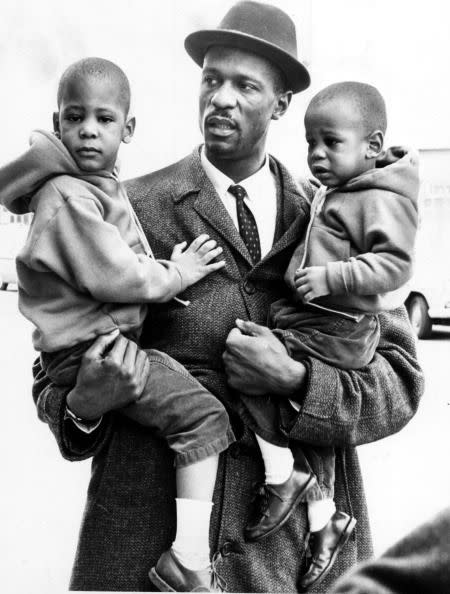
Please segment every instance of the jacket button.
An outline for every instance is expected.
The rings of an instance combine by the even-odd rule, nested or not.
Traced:
[[[244,290],[248,295],[252,295],[256,292],[256,288],[252,281],[246,280],[243,285]]]
[[[231,541],[226,541],[222,546],[220,551],[222,556],[226,557],[233,553],[234,551],[234,543]]]

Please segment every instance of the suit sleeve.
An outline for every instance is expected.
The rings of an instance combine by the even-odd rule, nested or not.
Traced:
[[[403,196],[385,191],[375,191],[354,199],[351,195],[347,199],[340,212],[342,223],[345,227],[352,244],[356,246],[360,254],[345,261],[331,262],[327,263],[327,280],[332,295],[352,294],[357,295],[370,295],[381,294],[398,289],[411,278],[414,244],[418,221],[417,208],[413,201]]]
[[[32,250],[33,266],[37,269],[52,271],[69,284],[82,292],[87,292],[100,302],[130,303],[167,302],[184,288],[178,267],[170,262],[153,260],[143,254],[136,254],[124,240],[115,226],[105,221],[97,204],[92,198],[67,198],[60,206],[55,214],[41,232]]]
[[[56,387],[46,375],[41,366],[39,358],[34,361],[33,370],[34,383],[32,389],[32,394],[37,410],[38,416],[43,422],[47,423],[55,438],[61,453],[64,458],[71,461],[77,461],[86,459],[97,453],[107,441],[111,432],[113,415],[105,414],[99,427],[92,434],[87,434],[79,430],[71,420],[64,420],[64,414],[67,395],[71,388]]]
[[[404,307],[380,314],[381,338],[376,354],[369,365],[358,370],[344,370],[333,367],[315,358],[304,360],[308,370],[308,383],[303,393],[298,395],[300,409],[290,429],[290,437],[317,445],[354,446],[375,441],[397,432],[404,427],[416,412],[424,387],[423,374],[417,361],[415,343]]]

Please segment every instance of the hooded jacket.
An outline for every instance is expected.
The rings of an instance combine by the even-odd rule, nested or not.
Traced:
[[[372,169],[348,181],[345,185],[327,190],[325,197],[319,189],[312,203],[310,223],[307,232],[295,251],[286,272],[285,279],[289,287],[295,292],[295,273],[297,269],[313,266],[325,266],[330,295],[315,299],[311,304],[344,312],[373,313],[394,309],[402,305],[409,292],[405,285],[412,275],[414,244],[418,221],[418,156],[412,152],[408,152],[396,162],[381,168]]]
[[[93,173],[82,172],[61,141],[49,133],[37,131],[31,135],[29,150],[14,161],[0,169],[0,202],[13,213],[34,213],[26,243],[16,258],[19,290],[19,309],[34,324],[33,343],[37,350],[51,352],[66,348],[117,329],[123,332],[140,331],[146,312],[145,302],[166,302],[184,289],[182,277],[177,266],[173,262],[151,260],[151,251],[129,202],[125,189],[114,174],[105,171]]]

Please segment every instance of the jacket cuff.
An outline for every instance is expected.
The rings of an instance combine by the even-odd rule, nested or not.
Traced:
[[[346,294],[350,292],[350,288],[347,286],[345,279],[344,266],[344,262],[340,261],[335,262],[328,262],[326,266],[326,276],[331,296],[332,295]]]

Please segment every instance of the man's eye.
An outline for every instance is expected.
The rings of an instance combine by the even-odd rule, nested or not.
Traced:
[[[77,122],[81,120],[81,116],[76,114],[68,114],[66,117],[67,120],[71,122]]]
[[[256,89],[255,86],[250,83],[244,82],[243,82],[239,85],[242,90],[247,91],[251,91]]]
[[[308,145],[309,148],[313,148],[315,145],[315,141],[311,139],[306,139],[306,141]]]
[[[203,77],[203,83],[210,87],[215,86],[213,85],[217,84],[217,78],[216,78],[212,76],[208,75]]]

